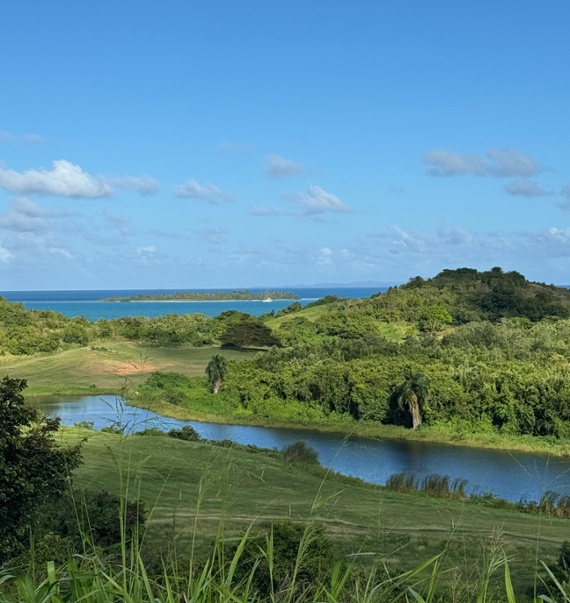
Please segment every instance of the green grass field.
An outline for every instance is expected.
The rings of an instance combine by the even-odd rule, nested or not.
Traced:
[[[133,385],[137,385],[146,379],[150,373],[157,370],[179,372],[189,375],[203,375],[205,367],[213,354],[222,354],[228,359],[243,358],[254,352],[240,352],[209,347],[194,348],[189,346],[171,347],[161,347],[143,346],[134,343],[122,341],[106,341],[99,345],[71,349],[53,354],[21,358],[15,357],[3,358],[0,362],[0,371],[13,377],[24,378],[28,381],[27,395],[69,393],[119,393],[126,379]]]
[[[323,469],[310,470],[287,464],[282,457],[219,447],[205,442],[185,442],[166,437],[138,436],[125,437],[73,428],[61,430],[61,440],[70,444],[84,438],[84,463],[77,472],[75,483],[82,488],[103,488],[135,498],[140,497],[151,511],[145,543],[156,554],[175,543],[181,555],[187,554],[195,537],[199,551],[206,551],[223,522],[228,536],[242,533],[249,525],[264,526],[273,520],[289,518],[296,521],[315,519],[324,523],[332,536],[340,555],[360,554],[366,563],[377,561],[396,571],[413,567],[435,554],[445,551],[445,565],[450,572],[473,572],[481,568],[490,550],[500,548],[508,555],[515,582],[520,590],[531,586],[539,559],[553,565],[561,543],[570,536],[570,523],[566,520],[444,499],[432,498],[422,494],[399,494],[380,487],[329,474]]]

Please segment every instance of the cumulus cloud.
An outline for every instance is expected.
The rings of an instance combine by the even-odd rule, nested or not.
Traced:
[[[428,175],[436,177],[447,177],[461,175],[470,175],[482,177],[531,177],[545,169],[530,155],[514,148],[489,149],[484,156],[452,153],[444,150],[437,150],[426,153],[422,159],[424,163],[434,166],[427,170]]]
[[[206,200],[217,205],[233,201],[233,196],[229,192],[211,184],[205,184],[203,185],[194,180],[188,180],[185,184],[181,185],[177,188],[175,193],[177,197],[182,198],[197,199]]]
[[[0,187],[10,192],[20,194],[41,194],[80,198],[98,198],[112,195],[114,189],[105,179],[93,177],[82,170],[80,166],[64,160],[59,160],[52,163],[54,169],[50,170],[41,169],[37,170],[33,169],[23,172],[19,172],[6,168],[0,167]]]
[[[267,157],[265,171],[266,175],[274,179],[293,177],[297,176],[303,173],[304,169],[302,165],[277,155],[273,154]]]
[[[511,182],[505,186],[505,191],[509,194],[514,196],[533,197],[542,197],[551,195],[552,193],[544,188],[535,181],[524,178],[520,178]]]
[[[153,245],[149,245],[147,246],[140,246],[136,248],[136,254],[134,259],[140,264],[145,266],[152,264],[156,261],[157,248]]]
[[[333,264],[333,251],[327,247],[323,247],[320,251],[316,261],[317,264],[321,266],[327,266]]]
[[[6,131],[0,131],[0,142],[9,144],[14,143],[20,143],[20,142],[36,144],[44,143],[46,139],[36,134],[29,134],[19,135]]]
[[[320,187],[312,185],[308,185],[307,194],[298,196],[297,199],[305,209],[305,213],[309,215],[321,215],[327,212],[338,213],[342,213],[351,211],[349,207],[342,202],[338,197],[333,194],[326,191]]]
[[[5,264],[9,263],[13,256],[12,252],[7,249],[4,247],[2,242],[0,242],[0,263],[4,263]]]
[[[47,230],[50,226],[50,218],[64,218],[73,216],[76,213],[66,208],[46,209],[34,201],[24,198],[20,198],[11,202],[6,212],[0,214],[0,228],[11,231],[20,232],[38,232]]]
[[[149,176],[116,178],[95,177],[84,171],[80,166],[65,160],[52,161],[52,170],[32,169],[20,172],[0,166],[0,187],[9,192],[19,194],[34,194],[60,196],[74,198],[95,198],[108,197],[114,194],[116,188],[129,188],[145,195],[154,193],[158,188],[158,183]]]

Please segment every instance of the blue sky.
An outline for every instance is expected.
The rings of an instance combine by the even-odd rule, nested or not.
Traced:
[[[443,268],[500,266],[539,281],[570,284],[570,38],[567,31],[570,9],[567,0],[460,3],[446,0],[363,2],[174,1],[127,3],[19,0],[4,5],[0,29],[0,289],[177,288],[271,286],[354,281],[403,282],[416,275],[433,276]]]

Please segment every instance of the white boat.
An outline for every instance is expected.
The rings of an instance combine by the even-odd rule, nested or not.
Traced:
[[[261,301],[266,302],[270,302],[274,301],[270,298],[268,297],[266,298],[265,298]]]

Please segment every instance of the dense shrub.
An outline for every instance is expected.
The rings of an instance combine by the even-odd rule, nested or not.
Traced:
[[[169,437],[186,441],[196,441],[200,439],[199,435],[195,429],[188,425],[186,425],[179,429],[171,429],[167,434]]]
[[[264,598],[278,592],[284,592],[292,588],[295,593],[310,593],[316,591],[334,564],[334,556],[332,543],[322,523],[312,522],[305,525],[286,521],[280,521],[273,524],[268,533],[256,535],[247,541],[236,568],[236,578],[244,581],[252,576],[252,587],[257,594]],[[232,560],[238,545],[227,546],[226,559]]]
[[[287,462],[291,463],[310,464],[319,464],[317,452],[303,441],[298,441],[289,445],[283,450],[283,454]]]

